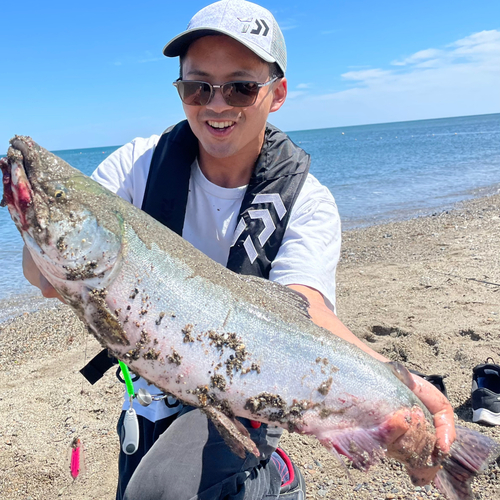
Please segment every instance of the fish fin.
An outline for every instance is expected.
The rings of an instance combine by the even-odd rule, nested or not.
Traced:
[[[330,452],[344,471],[350,482],[353,483],[353,480],[348,468],[345,462],[337,451],[330,442],[324,441],[322,441],[323,446]]]
[[[387,362],[387,364],[395,376],[412,391],[415,387],[415,383],[411,374],[405,366],[398,362]]]
[[[334,433],[319,439],[322,444],[333,454],[337,456],[340,454],[345,456],[351,460],[354,466],[358,469],[366,471],[373,465],[379,462],[381,458],[385,455],[385,449],[382,444],[386,435],[380,427],[370,429],[357,429]]]
[[[488,437],[477,432],[460,426],[456,426],[456,439],[452,445],[449,456],[442,462],[442,469],[437,473],[434,483],[441,493],[446,496],[450,500],[471,500],[474,498],[470,484],[475,475],[484,471],[492,461],[496,459],[500,453],[500,445]]]
[[[258,457],[260,454],[255,443],[250,437],[248,430],[235,418],[230,418],[219,410],[209,406],[204,407],[200,410],[207,415],[233,453],[237,455],[241,458],[245,458],[245,452],[247,451]]]
[[[111,345],[118,344],[124,346],[130,345],[127,335],[122,323],[118,320],[115,314],[111,310],[106,300],[107,291],[104,287],[100,289],[87,287],[87,302],[93,309],[87,308],[86,314],[91,318],[91,323],[88,327],[91,334],[94,335],[105,349]],[[85,324],[89,323],[89,319],[83,318]]]
[[[250,284],[261,292],[262,292],[278,299],[290,307],[295,309],[305,316],[306,318],[311,319],[308,311],[310,304],[306,296],[299,292],[281,284],[258,277],[247,275],[237,275],[240,279]]]

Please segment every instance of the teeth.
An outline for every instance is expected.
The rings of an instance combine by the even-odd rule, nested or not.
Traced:
[[[211,127],[220,129],[225,128],[232,126],[235,122],[231,121],[218,122],[214,121],[208,121],[208,123]]]

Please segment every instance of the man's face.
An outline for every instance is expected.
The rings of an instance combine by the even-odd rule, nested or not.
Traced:
[[[216,89],[214,96],[206,106],[194,106],[183,104],[186,117],[204,152],[214,158],[228,158],[236,156],[242,159],[253,158],[254,162],[263,144],[265,126],[269,113],[281,108],[286,96],[286,80],[282,79],[266,87],[261,88],[255,104],[246,108],[229,106],[223,99],[220,89]],[[232,81],[245,80],[263,83],[269,80],[269,65],[262,60],[246,47],[233,39],[224,35],[202,37],[191,44],[183,60],[182,67],[182,79],[204,81],[217,85]]]

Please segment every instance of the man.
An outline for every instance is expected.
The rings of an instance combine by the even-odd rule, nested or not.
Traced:
[[[117,151],[101,164],[93,175],[94,179],[155,217],[212,258],[236,272],[261,276],[289,286],[309,299],[311,320],[383,361],[387,360],[370,349],[347,329],[335,315],[335,271],[340,251],[340,223],[336,206],[331,194],[308,173],[309,157],[282,133],[267,123],[268,115],[283,106],[287,94],[286,51],[282,33],[270,12],[259,6],[242,0],[222,0],[203,9],[194,16],[187,29],[164,46],[164,54],[169,57],[180,56],[180,79],[175,82],[187,119],[159,136],[135,140]],[[160,401],[145,408],[134,405],[139,415],[141,429],[140,448],[134,455],[121,454],[117,499],[249,499],[278,498],[281,483],[276,467],[280,459],[274,453],[281,433],[279,429],[241,419],[262,454],[258,460],[252,454],[241,460],[229,450],[214,427],[199,410],[179,405],[172,401],[167,405]],[[453,412],[445,397],[423,379],[415,377],[417,394],[434,414],[440,450],[447,452],[454,437]],[[24,268],[26,277],[48,297],[58,296],[25,253]],[[281,491],[281,498],[301,498],[300,487],[292,491]],[[135,389],[153,390],[145,381],[137,380]],[[123,413],[118,427],[122,431]]]

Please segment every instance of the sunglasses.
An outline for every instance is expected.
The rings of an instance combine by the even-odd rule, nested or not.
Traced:
[[[254,104],[261,88],[270,85],[280,77],[276,77],[265,83],[261,83],[250,81],[240,81],[228,82],[221,85],[213,85],[207,82],[199,81],[186,81],[179,79],[172,83],[177,89],[181,99],[185,104],[195,106],[205,106],[212,100],[216,89],[220,89],[224,100],[229,106],[238,107],[247,107]]]

